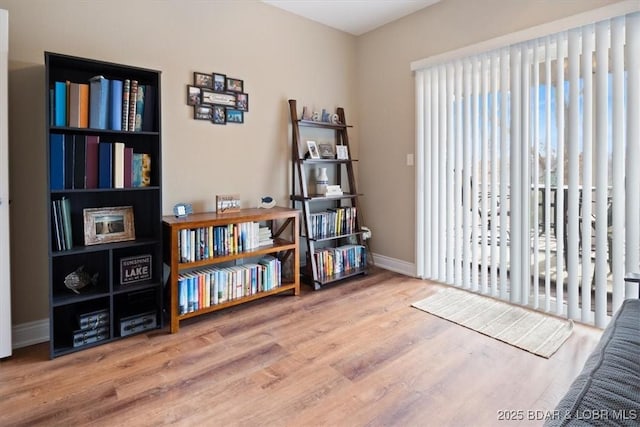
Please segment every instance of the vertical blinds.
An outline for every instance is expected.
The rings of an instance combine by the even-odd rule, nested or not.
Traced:
[[[432,65],[415,70],[417,157],[417,269],[420,277],[436,280],[603,327],[625,298],[638,298],[638,288],[624,283],[624,273],[640,270],[640,94],[640,13],[634,13],[445,63]]]

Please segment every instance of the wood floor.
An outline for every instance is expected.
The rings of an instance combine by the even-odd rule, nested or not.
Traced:
[[[342,426],[484,426],[521,424],[499,420],[500,411],[521,411],[526,424],[539,425],[543,422],[529,419],[553,409],[581,368],[602,331],[577,324],[571,337],[550,360],[544,359],[410,307],[411,303],[436,291],[440,286],[383,270],[376,270],[371,275],[313,292],[305,285],[301,296],[276,296],[182,323],[179,333],[170,335],[167,329],[144,334],[49,361],[47,343],[15,351],[13,357],[0,361],[0,426],[62,425],[66,426],[97,425],[157,426],[161,424],[223,426],[302,426],[319,425]]]

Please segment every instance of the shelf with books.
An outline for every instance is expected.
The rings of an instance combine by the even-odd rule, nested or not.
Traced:
[[[169,281],[170,294],[169,309],[172,333],[177,332],[182,320],[268,296],[290,291],[299,296],[299,255],[298,251],[299,229],[299,211],[292,209],[275,207],[270,209],[242,209],[238,212],[221,214],[211,213],[192,214],[185,218],[170,216],[163,217],[164,227],[164,239],[171,244],[165,246],[164,257],[166,264],[170,266]],[[261,230],[269,229],[263,240]]]
[[[350,157],[348,129],[353,126],[347,124],[343,108],[337,108],[336,112],[338,123],[332,123],[298,119],[299,115],[296,100],[288,100],[292,130],[292,166],[290,199],[292,207],[301,209],[303,218],[301,236],[303,238],[306,262],[301,271],[306,280],[312,284],[316,290],[327,284],[360,274],[367,274],[366,243],[364,239],[364,232],[360,229],[361,212],[358,199],[363,195],[357,192],[353,165],[357,160]],[[330,268],[324,264],[317,254],[340,250],[347,245],[355,245],[362,254],[357,264],[346,271],[342,271],[342,265],[337,265]],[[338,187],[336,192],[341,194],[318,194],[322,189],[327,187],[327,182],[322,186],[316,186],[318,180],[313,180],[314,166],[316,172],[321,171],[329,182],[333,181]],[[333,214],[329,212],[350,212],[347,228],[345,218],[334,218],[325,223],[317,221]],[[323,138],[324,143],[317,145],[328,149],[313,153],[316,142],[305,139],[307,135],[312,139]],[[302,132],[303,126],[308,133],[309,128],[321,129],[312,134]]]
[[[47,202],[51,212],[49,221],[50,357],[55,357],[127,336],[131,333],[162,327],[163,322],[162,285],[162,217],[160,71],[53,53],[45,52],[46,107],[47,181]],[[108,324],[104,330],[82,328],[78,320],[95,309],[108,312]],[[138,99],[136,91],[136,108],[132,110],[130,102],[125,108],[124,98],[131,95],[131,89],[125,89],[125,80],[135,80],[145,96]],[[122,319],[145,315],[145,324],[120,335]],[[127,270],[121,263],[121,259],[139,259],[146,264]],[[147,296],[143,299],[138,297],[141,292]],[[123,283],[123,274],[129,275]]]

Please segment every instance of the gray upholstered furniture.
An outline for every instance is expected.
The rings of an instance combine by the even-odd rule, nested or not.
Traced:
[[[587,360],[584,367],[554,411],[550,420],[545,422],[545,426],[640,426],[640,298],[625,301],[603,333],[599,343]]]

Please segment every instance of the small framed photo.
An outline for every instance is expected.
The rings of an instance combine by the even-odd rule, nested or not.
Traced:
[[[309,155],[311,159],[318,159],[321,157],[320,156],[317,145],[315,141],[308,140],[307,142],[308,152],[309,150]]]
[[[188,85],[187,88],[187,105],[195,106],[201,103],[201,89],[198,87],[190,85]]]
[[[240,198],[239,194],[233,194],[231,195],[216,195],[216,213],[221,214],[221,213],[240,212]]]
[[[226,117],[227,123],[243,123],[244,121],[244,114],[242,110],[236,109],[227,108],[226,111]]]
[[[348,160],[349,158],[348,149],[346,145],[336,145],[336,149],[337,159],[344,160]]]
[[[199,72],[194,72],[194,85],[200,87],[213,89],[213,78],[211,74],[207,74]]]
[[[225,125],[227,121],[227,119],[226,108],[223,106],[215,105],[212,107],[213,111],[213,115],[211,120],[214,124]]]
[[[318,144],[318,150],[321,158],[326,159],[333,159],[335,158],[335,154],[333,145],[330,143],[322,143]]]
[[[213,90],[217,92],[223,92],[225,91],[226,81],[226,75],[224,74],[217,73],[213,73]]]
[[[194,108],[194,119],[199,120],[206,120],[211,121],[213,116],[213,107],[209,105],[205,105],[199,104],[201,105],[195,105]]]
[[[237,109],[242,111],[247,112],[249,111],[249,107],[248,94],[246,93],[237,93],[236,96],[236,107]]]
[[[84,241],[86,246],[106,243],[135,240],[134,217],[132,205],[122,207],[94,208],[86,208],[83,210],[84,230]]]
[[[227,77],[226,80],[226,89],[227,91],[238,92],[244,92],[243,87],[243,80]]]

